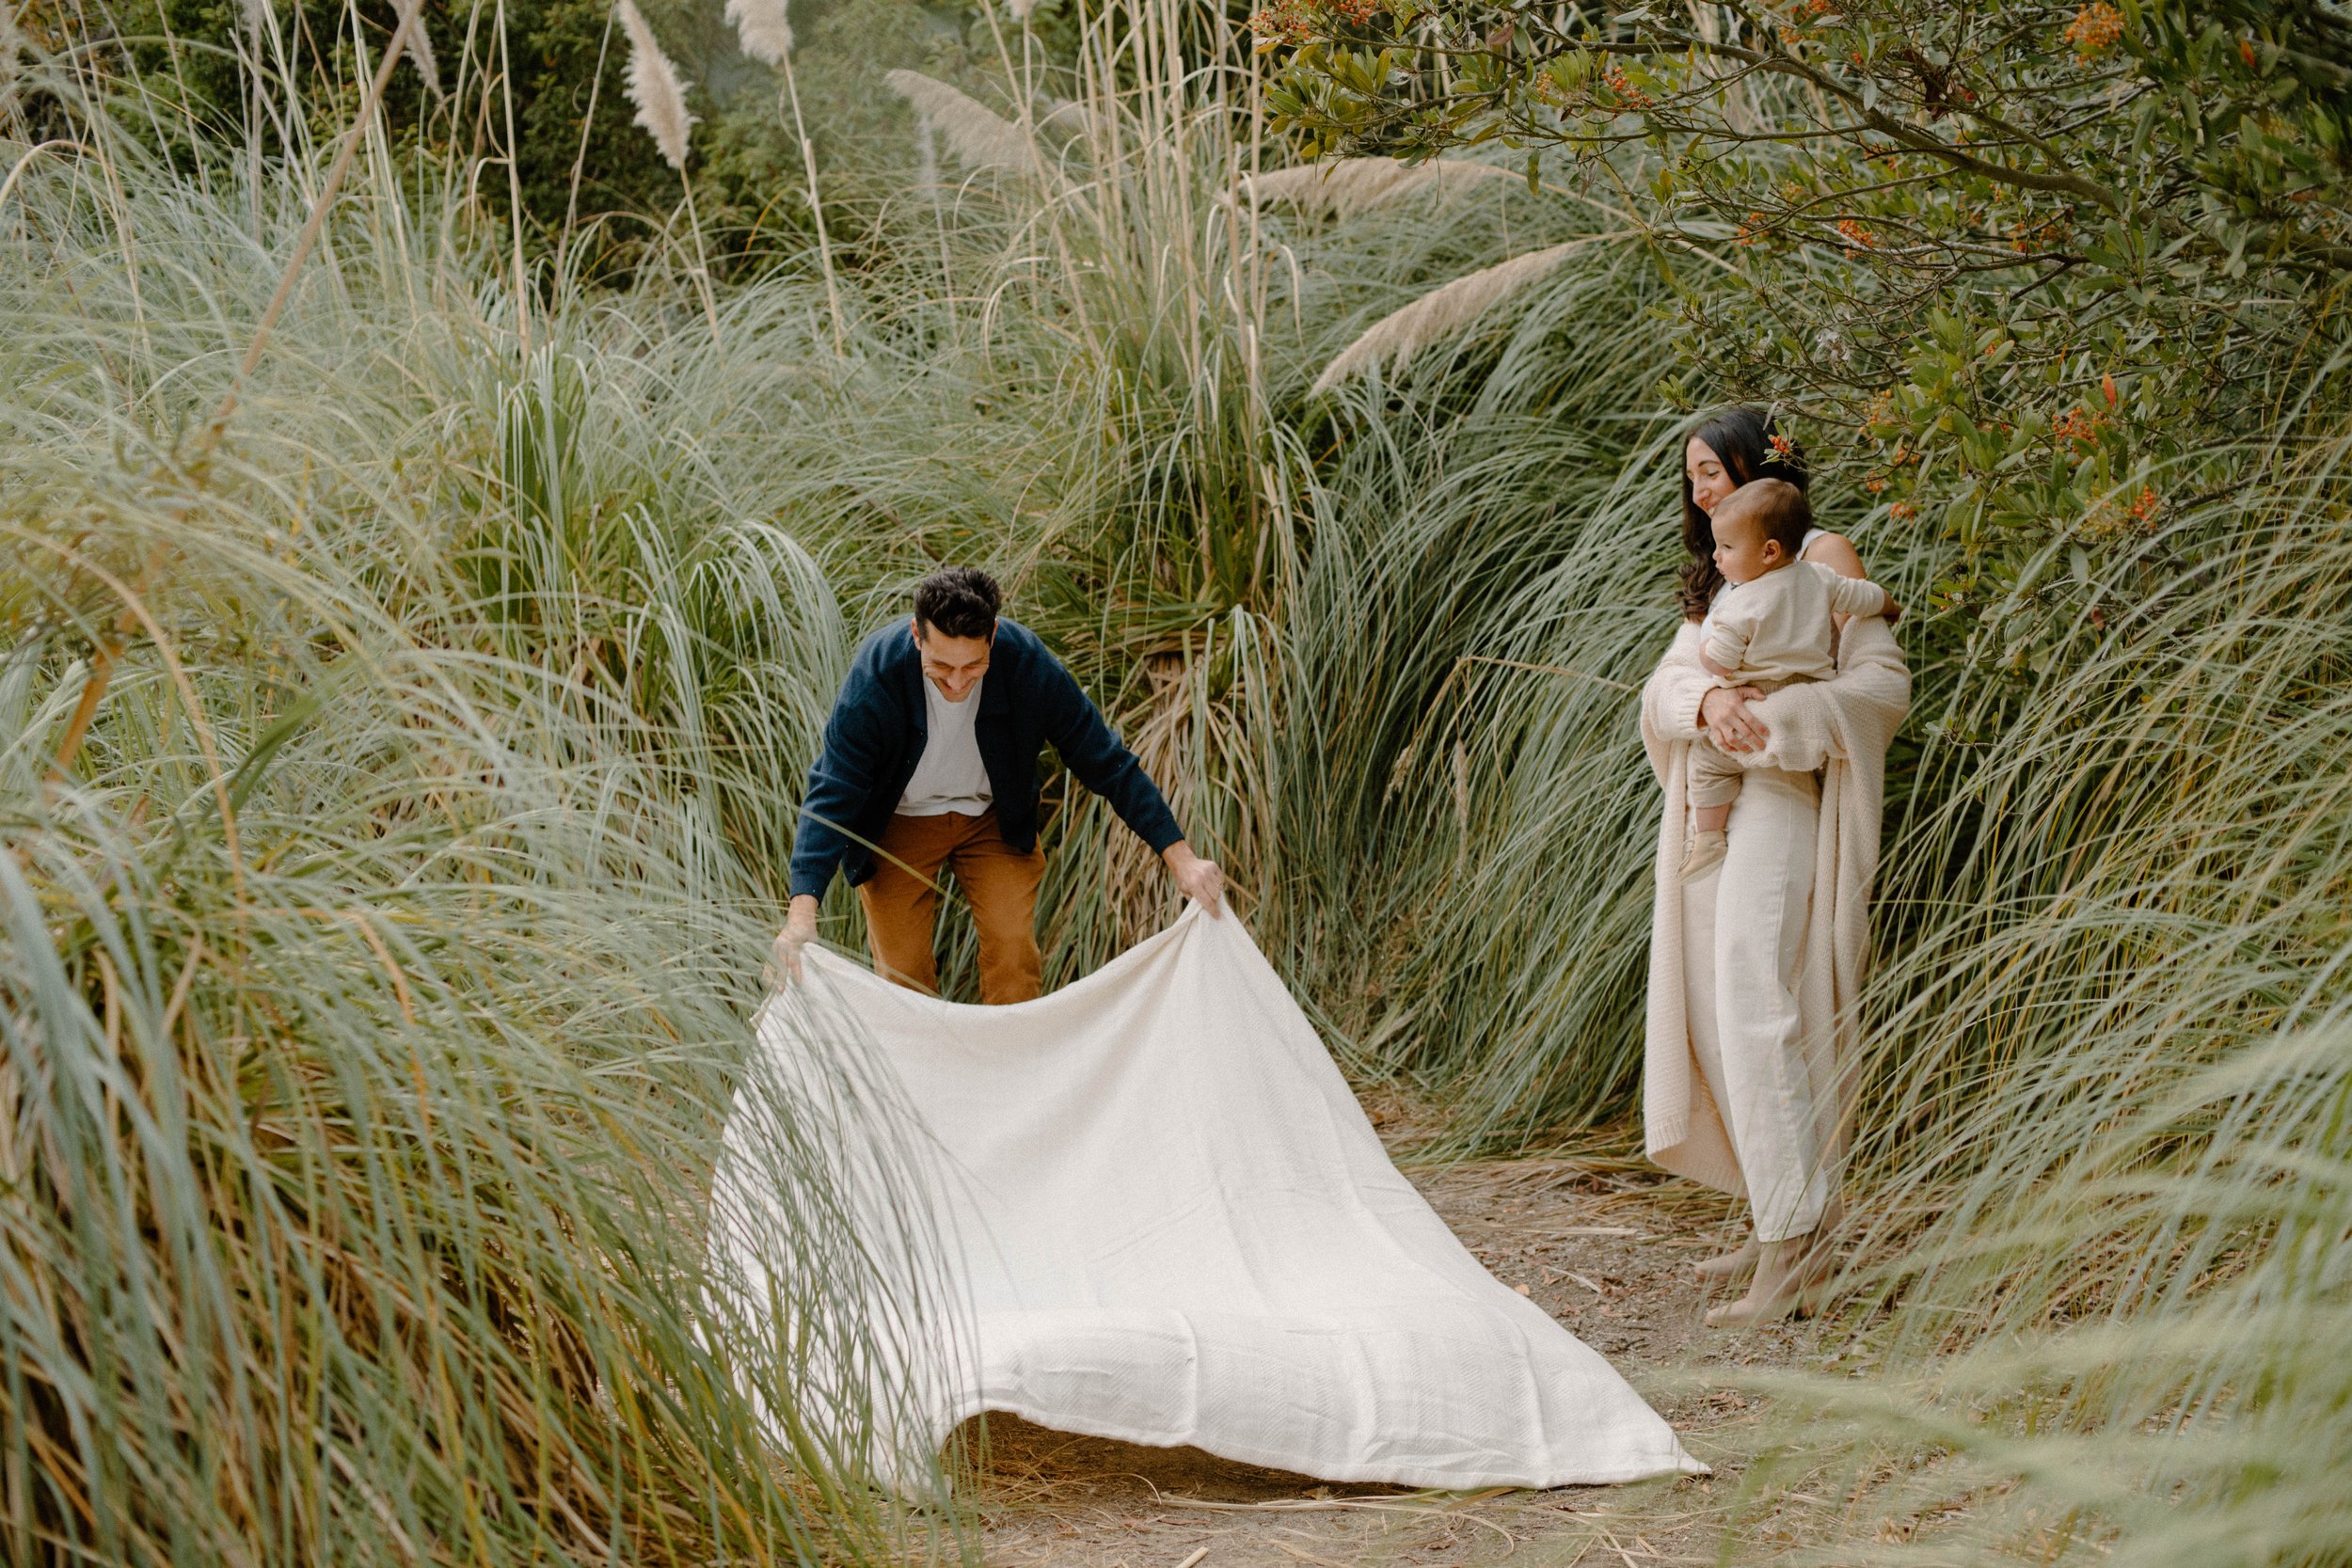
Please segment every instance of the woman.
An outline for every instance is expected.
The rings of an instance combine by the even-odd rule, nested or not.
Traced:
[[[1763,693],[1720,687],[1697,659],[1697,625],[1721,584],[1708,516],[1740,484],[1767,476],[1806,486],[1802,457],[1761,410],[1733,407],[1702,422],[1686,442],[1683,533],[1689,555],[1677,594],[1686,621],[1643,692],[1644,742],[1666,796],[1661,832],[1649,985],[1645,1104],[1648,1155],[1663,1166],[1749,1199],[1756,1232],[1738,1251],[1698,1265],[1702,1280],[1755,1274],[1746,1295],[1706,1315],[1710,1326],[1740,1326],[1801,1310],[1829,1264],[1829,1237],[1842,1213],[1836,1184],[1852,1029],[1851,1004],[1861,976],[1869,882],[1876,866],[1884,749],[1908,705],[1909,676],[1884,623],[1867,619],[1841,628],[1836,678]],[[1677,875],[1686,831],[1682,755],[1704,733],[1728,752],[1757,754],[1730,818],[1728,853],[1721,865],[1685,884]],[[1859,555],[1843,537],[1816,529],[1804,537],[1800,557],[1859,578]]]

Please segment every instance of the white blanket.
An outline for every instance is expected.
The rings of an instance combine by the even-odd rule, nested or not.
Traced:
[[[1603,1358],[1484,1270],[1396,1169],[1305,1016],[1239,923],[1193,911],[1093,974],[1041,1000],[1004,1008],[948,1005],[885,983],[856,962],[812,949],[806,1003],[851,1019],[890,1067],[935,1145],[932,1206],[972,1343],[927,1359],[960,1369],[922,1375],[905,1435],[935,1449],[961,1421],[983,1410],[1004,1410],[1054,1429],[1161,1446],[1194,1445],[1221,1456],[1326,1479],[1449,1488],[1608,1482],[1705,1469]],[[771,1007],[760,1021],[764,1051],[794,1051],[787,1009]]]

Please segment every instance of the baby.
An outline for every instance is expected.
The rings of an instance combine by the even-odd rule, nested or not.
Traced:
[[[1769,693],[1793,682],[1828,679],[1836,673],[1833,613],[1898,619],[1899,608],[1883,588],[1797,559],[1812,518],[1804,492],[1785,481],[1762,478],[1737,488],[1711,515],[1715,561],[1727,584],[1717,593],[1700,629],[1701,661],[1724,688],[1755,687]],[[1724,859],[1729,812],[1741,788],[1741,763],[1717,747],[1711,736],[1703,736],[1690,750],[1685,784],[1695,830],[1679,874],[1687,880]]]

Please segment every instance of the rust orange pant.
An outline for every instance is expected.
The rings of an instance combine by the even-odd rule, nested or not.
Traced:
[[[995,1005],[1031,1000],[1041,992],[1041,958],[1035,933],[1035,906],[1045,860],[1041,849],[1019,853],[1002,841],[993,810],[977,816],[954,813],[928,816],[894,816],[881,839],[876,874],[859,888],[876,967],[885,977],[910,988],[935,992],[934,930],[941,894],[937,885],[943,868],[951,869],[973,912],[979,946],[979,986],[982,1003]]]

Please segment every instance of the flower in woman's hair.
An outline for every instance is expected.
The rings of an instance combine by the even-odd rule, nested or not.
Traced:
[[[1768,438],[1768,442],[1774,458],[1782,463],[1793,463],[1795,456],[1794,445],[1788,437],[1775,433]]]

